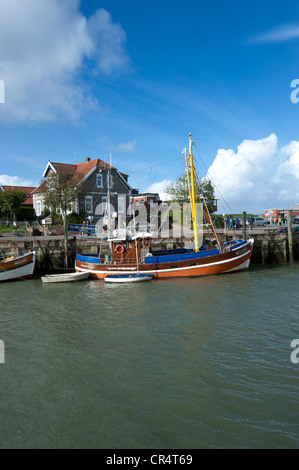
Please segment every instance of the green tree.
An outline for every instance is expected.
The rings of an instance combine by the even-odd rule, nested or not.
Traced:
[[[85,193],[84,186],[78,183],[80,181],[73,177],[73,175],[62,171],[57,171],[56,173],[52,172],[48,175],[46,180],[43,181],[41,193],[43,191],[44,202],[45,206],[51,209],[53,213],[60,213],[63,221],[64,229],[64,241],[65,263],[65,267],[68,267],[68,212],[71,211],[76,199],[80,199]]]
[[[24,191],[16,189],[10,189],[5,191],[0,191],[0,216],[6,217],[11,221],[13,221],[19,208],[20,208],[22,203],[27,199],[26,193]]]
[[[207,206],[210,213],[213,213],[215,210],[215,195],[214,188],[210,179],[205,178],[200,182],[198,176],[195,179],[195,188],[196,202],[202,203],[205,202]],[[175,182],[169,185],[166,190],[168,194],[172,196],[172,200],[181,204],[189,202],[189,191],[187,177],[185,174],[178,178]]]

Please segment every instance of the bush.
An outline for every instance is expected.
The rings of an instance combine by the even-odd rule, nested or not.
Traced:
[[[74,212],[72,212],[72,213],[68,215],[68,223],[75,224],[82,224],[83,220],[83,219],[78,213]]]
[[[27,207],[20,207],[16,212],[16,216],[18,221],[31,221],[35,219],[35,212],[33,208]]]

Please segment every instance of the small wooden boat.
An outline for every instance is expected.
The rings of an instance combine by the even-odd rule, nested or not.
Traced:
[[[81,281],[88,278],[90,273],[88,272],[72,272],[74,273],[58,274],[46,275],[41,278],[42,282],[45,283],[49,283],[70,282]]]
[[[135,282],[142,282],[151,280],[154,276],[153,274],[148,274],[136,273],[134,274],[126,274],[106,275],[104,279],[106,283],[107,282],[114,283]]]
[[[36,260],[36,252],[32,251],[25,254],[13,256],[8,257],[0,261],[0,282],[11,281],[20,279],[24,279],[31,278],[33,274]]]

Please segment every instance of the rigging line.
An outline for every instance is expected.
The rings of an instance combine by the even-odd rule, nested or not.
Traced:
[[[150,169],[148,181],[147,188],[151,187],[150,186],[150,182],[152,177],[152,168],[153,168],[151,165]]]
[[[207,175],[213,184],[217,192],[218,192],[224,203],[224,204],[230,213],[234,213],[233,209],[232,208],[229,204],[225,199],[224,197],[217,186],[216,185],[213,179],[209,173],[204,163],[202,164],[204,165],[206,172],[207,170]],[[198,163],[199,163],[196,158],[195,157],[195,161]],[[203,160],[202,161],[203,163]]]
[[[213,184],[220,196],[223,200],[227,207],[227,208],[231,214],[232,213],[234,212],[232,208],[225,199],[223,195],[222,195],[220,191],[217,187],[213,179],[210,175],[207,168],[203,158],[202,157],[195,143],[194,142],[194,147],[195,147],[201,161],[207,173],[208,178],[209,177]]]
[[[130,172],[130,176],[131,175],[134,173],[145,171],[149,169],[150,169],[167,164],[172,162],[177,161],[182,158],[180,157],[175,159],[174,159],[158,164],[147,167],[137,170],[133,171],[134,172]]]
[[[205,196],[202,192],[201,197],[203,200],[206,206],[206,208],[208,211],[209,212],[208,208],[208,204]],[[199,178],[196,172],[195,173],[195,177],[198,185],[200,186],[200,183]],[[217,218],[216,216],[216,224],[214,224],[218,226],[218,228],[221,228],[220,223]],[[211,220],[212,222],[212,218],[210,214],[209,213]]]

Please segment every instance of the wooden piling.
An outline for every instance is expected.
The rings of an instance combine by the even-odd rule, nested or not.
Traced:
[[[243,227],[243,232],[242,230],[243,236],[243,240],[247,239],[246,238],[246,212],[243,211],[243,223],[242,221]]]
[[[287,223],[288,237],[289,255],[289,262],[292,263],[293,263],[294,259],[293,254],[293,245],[292,226],[292,221],[291,210],[287,210]]]

